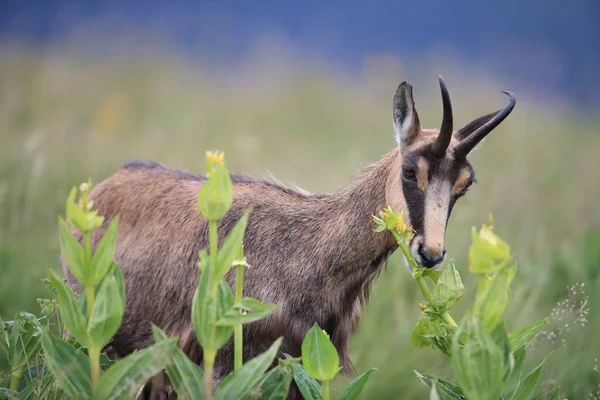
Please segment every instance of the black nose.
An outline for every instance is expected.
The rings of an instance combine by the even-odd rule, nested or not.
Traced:
[[[427,268],[431,268],[442,262],[445,256],[446,252],[444,248],[442,255],[436,257],[432,257],[425,252],[424,247],[420,244],[418,251],[418,253],[421,257],[422,262],[422,266],[426,267]]]

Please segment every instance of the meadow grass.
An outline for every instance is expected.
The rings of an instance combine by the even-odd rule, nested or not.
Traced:
[[[46,265],[58,269],[57,215],[62,212],[68,189],[90,177],[97,184],[129,159],[150,159],[196,172],[204,171],[204,150],[224,150],[230,170],[265,177],[273,174],[277,179],[313,191],[335,191],[347,183],[360,168],[375,161],[395,145],[391,125],[391,98],[401,80],[411,80],[423,126],[437,128],[441,119],[441,103],[436,77],[441,72],[450,86],[457,126],[504,105],[503,88],[516,92],[518,101],[515,111],[470,158],[480,182],[456,205],[447,230],[446,245],[463,277],[468,297],[476,286],[465,269],[471,227],[485,221],[489,212],[494,214],[497,233],[510,243],[519,264],[508,320],[519,326],[550,315],[560,301],[566,319],[554,321],[538,348],[558,348],[544,372],[543,380],[560,382],[570,398],[586,398],[600,382],[594,359],[600,358],[600,317],[600,218],[599,197],[600,138],[597,115],[581,115],[555,99],[541,99],[463,65],[443,63],[433,58],[416,74],[407,75],[402,63],[386,58],[370,59],[361,73],[347,74],[324,62],[292,60],[270,56],[218,72],[168,50],[93,54],[77,47],[59,47],[45,52],[30,46],[5,42],[0,45],[0,204],[0,315],[9,320],[17,310],[39,311],[35,298],[46,296],[41,280]],[[419,315],[419,294],[398,253],[394,255],[375,285],[357,333],[351,338],[351,355],[359,372],[378,366],[365,390],[365,398],[422,398],[426,391],[413,374],[413,369],[452,379],[448,363],[438,351],[410,348],[409,337]],[[587,301],[578,293],[566,304],[570,286],[583,283]],[[588,309],[586,324],[576,323],[577,308]],[[461,301],[452,315],[460,317]]]

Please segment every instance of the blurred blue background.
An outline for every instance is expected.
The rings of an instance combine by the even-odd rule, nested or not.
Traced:
[[[216,62],[239,62],[257,42],[275,37],[289,50],[301,56],[322,57],[339,62],[348,70],[360,65],[367,55],[387,53],[404,58],[423,53],[443,52],[470,64],[510,78],[517,84],[531,88],[537,96],[552,96],[573,102],[579,107],[597,107],[600,101],[600,4],[598,0],[529,0],[480,1],[474,0],[395,1],[389,0],[335,2],[310,0],[298,2],[256,0],[252,1],[195,1],[121,0],[91,1],[42,0],[24,1],[4,0],[0,17],[0,33],[3,37],[24,38],[44,43],[78,32],[111,33],[142,32],[168,40],[169,44]]]

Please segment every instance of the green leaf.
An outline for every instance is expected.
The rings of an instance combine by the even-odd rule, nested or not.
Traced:
[[[22,367],[35,357],[39,351],[41,346],[40,341],[43,330],[37,317],[32,314],[24,312],[20,312],[15,315],[14,321],[8,321],[4,328],[8,330],[3,334],[5,344],[7,356],[9,364],[14,368]]]
[[[251,400],[255,399],[268,400],[285,400],[287,397],[293,376],[293,371],[289,368],[279,365],[278,366],[270,370],[262,377],[254,388],[249,391],[247,395],[242,398],[242,400]]]
[[[59,339],[52,336],[47,332],[43,332],[41,341],[44,354],[45,364],[52,373],[57,382],[66,393],[72,398],[89,398],[92,392],[91,379],[91,372],[89,358],[81,351],[77,351],[70,345]]]
[[[222,218],[228,211],[233,201],[233,188],[229,173],[226,168],[221,166],[214,169],[210,176],[201,188],[198,199],[198,203],[200,211],[203,217],[210,221],[216,221]]]
[[[442,313],[452,308],[456,304],[457,300],[461,298],[464,292],[464,287],[460,275],[452,262],[448,262],[443,269],[435,287],[432,300],[434,306],[439,313]]]
[[[312,377],[308,373],[304,367],[300,364],[295,367],[294,373],[294,380],[298,387],[302,395],[305,400],[322,400],[322,390],[320,384]]]
[[[244,297],[241,302],[235,304],[227,311],[226,311],[216,323],[217,326],[232,326],[241,324],[245,324],[259,320],[270,314],[276,310],[278,306],[274,304],[265,304],[256,299],[248,297]]]
[[[433,335],[425,335],[425,338],[430,340],[433,346],[439,349],[444,355],[451,356],[451,344],[452,336],[450,335],[443,336]]]
[[[103,373],[93,393],[93,399],[102,400],[132,398],[146,381],[163,370],[169,364],[172,355],[177,347],[177,338],[161,341],[151,346],[133,353],[120,360]]]
[[[466,398],[461,388],[460,387],[442,379],[432,375],[422,374],[415,370],[413,370],[414,372],[422,383],[432,388],[435,383],[436,389],[439,396],[442,400],[448,399],[453,400],[465,400]]]
[[[526,356],[526,351],[524,346],[513,353],[513,365],[505,378],[503,393],[507,398],[511,398],[515,392],[519,384],[524,367]]]
[[[307,333],[302,343],[301,349],[302,355],[302,363],[309,375],[318,380],[325,381],[332,380],[337,374],[339,370],[339,356],[335,347],[325,332],[315,323],[311,329]]]
[[[557,386],[543,395],[537,398],[536,400],[559,400],[561,399],[560,392],[560,386]]]
[[[472,243],[468,255],[470,268],[471,272],[478,274],[484,274],[493,273],[499,271],[505,267],[511,259],[510,248],[501,238],[494,233],[490,227],[484,226],[477,233],[474,227],[472,231]]]
[[[255,386],[262,376],[272,363],[282,342],[282,338],[279,338],[272,344],[268,350],[244,364],[241,368],[226,376],[217,387],[214,396],[215,400],[238,400],[246,394]]]
[[[215,316],[212,324],[216,325],[216,321],[220,320],[225,313],[231,308],[234,302],[234,297],[231,289],[228,283],[223,279],[221,279],[218,284],[217,297],[217,304]],[[215,326],[215,340],[214,342],[215,350],[224,346],[231,337],[233,333],[233,327],[230,326]]]
[[[471,316],[466,318],[454,335],[453,339],[451,360],[462,388],[467,398],[472,399],[498,399],[502,392],[505,369],[505,353],[494,341],[491,335],[475,317]],[[461,344],[461,336],[464,332],[468,338]]]
[[[511,341],[511,346],[513,353],[522,348],[526,348],[535,338],[542,330],[548,321],[548,319],[544,319],[528,325],[510,334],[509,337]]]
[[[540,378],[543,365],[552,355],[552,353],[550,353],[535,369],[521,380],[517,389],[511,400],[528,400],[534,392],[536,388]]]
[[[420,348],[427,347],[432,345],[431,336],[438,336],[442,337],[445,336],[445,330],[440,326],[440,322],[439,318],[434,321],[427,315],[422,315],[414,329],[411,335],[410,341],[412,346]]]
[[[211,298],[211,282],[213,274],[213,267],[209,261],[201,273],[199,282],[194,295],[192,306],[192,320],[199,342],[204,349],[208,349],[216,351],[226,343],[233,334],[233,327],[229,326],[219,326],[215,327],[216,322],[226,311],[230,309],[233,303],[233,294],[227,282],[221,279],[218,284],[217,291],[217,299]],[[216,330],[213,335],[213,328]]]
[[[88,330],[91,343],[90,346],[101,348],[105,346],[117,331],[121,323],[124,311],[125,303],[125,299],[121,297],[121,292],[120,283],[114,275],[105,276],[97,293],[93,308],[92,314],[89,320]]]
[[[238,221],[234,227],[225,239],[222,246],[217,255],[217,264],[215,272],[216,279],[222,279],[230,269],[233,263],[240,255],[243,245],[243,239],[247,224],[249,215],[247,210]]]
[[[166,366],[166,371],[171,383],[177,394],[178,399],[190,399],[192,400],[204,398],[204,381],[203,372],[198,365],[191,361],[178,346],[171,355],[171,362]],[[152,329],[155,342],[157,343],[168,339],[166,333],[152,323]]]
[[[364,388],[372,372],[377,369],[374,368],[362,374],[356,378],[346,386],[337,398],[337,400],[353,400],[357,398],[360,394]]]
[[[473,312],[476,318],[480,320],[484,327],[490,332],[502,321],[509,298],[509,287],[516,271],[516,263],[512,267],[502,270],[486,287],[483,291],[480,296],[477,296],[473,307]]]
[[[59,237],[62,253],[67,265],[73,276],[79,282],[85,285],[89,275],[89,271],[86,270],[86,266],[84,252],[80,244],[71,233],[64,220],[59,217],[58,226],[59,224]]]
[[[88,285],[93,286],[97,286],[102,280],[111,266],[113,262],[116,245],[117,233],[118,229],[119,217],[118,215],[114,217],[109,226],[104,233],[94,253],[92,261],[92,269]]]
[[[47,271],[51,284],[57,292],[59,310],[61,318],[69,333],[80,342],[86,346],[88,343],[88,336],[86,326],[86,318],[80,309],[71,291],[57,274],[47,267]]]

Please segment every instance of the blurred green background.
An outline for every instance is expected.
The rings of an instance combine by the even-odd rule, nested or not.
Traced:
[[[230,170],[260,177],[275,176],[278,180],[314,191],[336,191],[352,179],[355,173],[393,148],[391,103],[397,85],[404,80],[412,81],[422,125],[437,128],[441,120],[441,102],[436,77],[442,72],[452,95],[456,127],[505,105],[501,90],[513,90],[519,99],[515,111],[471,157],[479,182],[455,208],[447,230],[447,246],[461,273],[468,293],[452,314],[459,317],[472,298],[474,284],[465,265],[471,227],[482,224],[492,212],[497,232],[511,244],[519,264],[508,320],[510,329],[553,315],[551,323],[534,349],[531,364],[539,362],[551,347],[556,350],[543,375],[544,384],[561,383],[564,396],[574,399],[592,398],[600,381],[597,359],[600,355],[600,178],[599,115],[591,110],[583,114],[565,102],[533,98],[530,92],[465,63],[436,53],[406,60],[387,56],[367,58],[358,72],[346,73],[335,64],[318,59],[295,59],[274,48],[259,48],[243,65],[217,71],[162,45],[135,45],[125,51],[89,52],[85,46],[70,43],[56,46],[50,51],[15,40],[0,43],[0,300],[0,316],[10,320],[17,310],[40,311],[35,299],[47,295],[41,282],[45,265],[58,269],[57,215],[62,214],[69,188],[90,178],[97,184],[129,159],[150,159],[202,174],[205,150],[223,149]],[[427,391],[414,375],[412,369],[453,379],[448,361],[436,350],[410,348],[409,335],[420,314],[416,304],[421,298],[398,253],[394,255],[375,285],[358,330],[351,340],[351,354],[358,371],[378,367],[365,391],[365,399],[425,399]],[[423,68],[406,74],[406,62]]]

